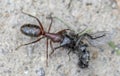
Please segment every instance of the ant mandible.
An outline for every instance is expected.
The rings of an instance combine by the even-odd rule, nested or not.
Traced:
[[[46,65],[48,66],[48,45],[49,43],[50,45],[50,46],[52,50],[52,51],[49,55],[50,57],[54,52],[55,48],[53,48],[52,42],[55,43],[60,43],[58,42],[63,43],[65,44],[58,46],[60,47],[65,45],[69,43],[66,41],[70,41],[66,39],[65,41],[63,34],[68,30],[71,30],[69,29],[65,29],[61,30],[56,33],[50,33],[51,28],[53,20],[53,19],[50,14],[51,22],[50,24],[47,32],[45,31],[43,26],[39,19],[36,17],[30,14],[26,13],[22,11],[22,13],[27,15],[35,19],[36,19],[39,24],[39,26],[34,24],[26,24],[22,25],[20,30],[21,30],[22,33],[28,36],[33,37],[41,37],[36,40],[25,44],[23,44],[16,48],[17,49],[21,47],[22,46],[23,46],[35,43],[39,41],[44,38],[46,38]],[[50,42],[48,43],[48,39],[50,39]]]

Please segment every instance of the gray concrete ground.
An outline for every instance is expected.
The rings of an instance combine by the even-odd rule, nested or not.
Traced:
[[[120,0],[0,0],[0,76],[120,76],[120,57],[116,52],[114,53],[113,49],[109,46],[108,46],[107,42],[112,41],[117,45],[120,46]],[[24,43],[30,42],[36,39],[37,38],[31,38],[24,35],[20,32],[20,27],[24,24],[28,23],[35,24],[39,25],[38,24],[36,20],[20,12],[22,8],[24,12],[25,12],[33,15],[39,18],[43,25],[45,29],[46,30],[47,30],[50,23],[50,20],[45,18],[48,17],[52,12],[52,15],[59,18],[69,25],[70,29],[74,30],[75,32],[79,32],[84,29],[85,29],[86,26],[94,32],[103,31],[108,31],[109,35],[108,37],[100,40],[104,43],[98,46],[102,49],[100,50],[97,48],[92,49],[91,54],[91,58],[89,67],[85,69],[82,69],[77,66],[78,59],[76,55],[74,54],[70,54],[71,58],[70,62],[67,54],[68,50],[66,49],[61,48],[55,51],[55,52],[49,60],[49,67],[46,67],[45,63],[46,57],[46,43],[44,39],[37,43],[19,48],[18,50],[15,50],[15,48]],[[63,23],[56,19],[54,19],[53,24],[51,31],[52,32],[57,32],[57,31],[68,27],[63,24]],[[54,44],[54,46],[60,45],[58,44]],[[51,50],[49,47],[49,52],[51,52]]]

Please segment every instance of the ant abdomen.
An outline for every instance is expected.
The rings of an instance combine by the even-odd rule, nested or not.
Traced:
[[[39,37],[41,33],[40,27],[36,25],[32,24],[24,24],[21,28],[21,32],[26,35],[28,36],[35,37]]]

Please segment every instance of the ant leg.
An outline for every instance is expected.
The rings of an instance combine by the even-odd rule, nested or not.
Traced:
[[[57,32],[57,34],[62,34],[68,30],[71,30],[69,29],[64,29],[62,30]]]
[[[30,14],[26,13],[22,11],[22,13],[34,18],[37,20],[40,26],[41,31],[42,29],[42,35],[44,33],[44,29],[42,24],[38,18]]]
[[[46,48],[46,65],[48,68],[48,37],[46,40],[46,45],[47,43]]]
[[[49,33],[52,25],[53,19],[50,14],[51,22],[48,30],[48,34]]]
[[[39,41],[44,38],[46,37],[42,37],[34,41],[29,43],[23,44],[17,47],[16,50],[17,50],[21,47],[27,45],[35,43]]]
[[[69,60],[70,62],[71,59],[70,54],[72,51],[71,50],[66,54],[68,54]]]
[[[67,53],[69,57],[69,62],[71,60],[70,56],[71,50]],[[64,46],[59,46],[54,48],[55,50]],[[53,50],[52,54],[54,52]]]
[[[64,47],[60,45],[60,46],[54,48],[55,50],[59,48]]]
[[[46,51],[46,65],[48,68],[48,39],[47,37],[46,44],[47,44],[46,47],[47,48]],[[51,17],[51,21],[48,31],[48,34],[51,28],[53,19]]]
[[[104,34],[101,36],[96,37],[92,37],[92,36],[86,33],[85,32],[84,36],[87,36],[91,38],[91,39],[95,39],[100,38],[104,36],[106,35]]]
[[[54,48],[53,47],[51,39],[50,42],[50,46],[52,50],[53,51],[49,54],[50,58],[51,56],[54,52]]]

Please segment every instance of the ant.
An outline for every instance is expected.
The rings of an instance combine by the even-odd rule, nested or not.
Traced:
[[[50,57],[54,52],[55,48],[53,48],[52,42],[55,43],[59,43],[59,42],[64,44],[61,44],[61,47],[67,44],[69,44],[68,40],[69,41],[71,41],[65,38],[63,37],[65,36],[63,36],[66,31],[71,29],[65,29],[61,30],[56,33],[50,33],[51,28],[53,19],[50,14],[51,22],[49,26],[48,31],[45,31],[42,24],[38,18],[30,14],[26,13],[22,11],[22,13],[27,15],[35,19],[36,19],[36,20],[39,24],[39,26],[34,24],[26,24],[22,25],[20,29],[22,33],[28,36],[33,37],[41,37],[36,40],[25,44],[23,44],[16,48],[17,49],[21,47],[22,46],[23,46],[35,43],[41,40],[42,39],[46,38],[46,65],[48,66],[48,39],[50,39],[50,42],[49,43],[52,50],[52,51],[49,55]]]

